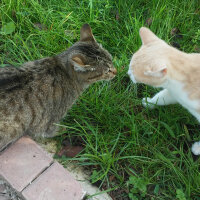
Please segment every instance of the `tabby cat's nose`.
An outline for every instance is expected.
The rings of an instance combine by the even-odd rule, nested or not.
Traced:
[[[112,72],[115,76],[117,73],[117,72],[116,68],[112,68],[111,70],[110,68],[110,72]]]

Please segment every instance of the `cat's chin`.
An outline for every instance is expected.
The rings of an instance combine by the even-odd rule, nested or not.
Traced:
[[[101,80],[108,81],[109,81],[115,78],[115,76],[114,76],[107,78]]]
[[[109,81],[115,78],[116,75],[110,75],[108,76],[103,76],[102,78],[102,76],[98,78],[92,79],[89,80],[89,82],[90,84],[101,81]]]
[[[102,78],[97,80],[97,79],[93,81],[89,81],[89,85],[91,85],[91,84],[96,82],[107,81],[108,82],[114,78],[114,77],[110,78]]]

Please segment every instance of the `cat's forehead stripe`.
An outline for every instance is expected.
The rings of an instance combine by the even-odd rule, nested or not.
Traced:
[[[72,51],[79,52],[83,54],[87,57],[93,58],[97,59],[95,58],[102,58],[104,60],[108,60],[109,57],[109,60],[112,60],[112,57],[106,50],[99,46],[100,45],[96,43],[95,45],[93,44],[86,44],[82,43],[81,45],[80,43],[76,45],[70,48],[72,48]]]
[[[89,57],[93,57],[100,56],[101,54],[101,52],[96,48],[91,45],[79,45],[72,47],[72,50],[80,52],[84,54]]]

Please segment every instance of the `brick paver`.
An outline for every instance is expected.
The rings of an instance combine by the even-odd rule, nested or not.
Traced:
[[[18,192],[19,196],[23,196],[27,200],[81,200],[84,195],[82,188],[79,182],[75,180],[67,170],[63,166],[56,162],[38,145],[34,141],[28,137],[23,137],[0,154],[0,180],[2,176],[14,189],[8,188],[12,191],[14,190]],[[4,186],[0,184],[0,200],[10,200],[4,192]]]
[[[28,137],[23,137],[3,152],[0,156],[0,176],[4,177],[4,179],[8,181],[14,189],[20,192],[35,178],[46,168],[48,167],[53,160],[48,156],[46,152],[41,149],[35,142]]]
[[[26,199],[31,200],[81,200],[83,196],[83,192],[80,184],[72,177],[70,173],[59,164],[56,162],[49,168],[40,176],[29,186],[22,192],[22,194]]]

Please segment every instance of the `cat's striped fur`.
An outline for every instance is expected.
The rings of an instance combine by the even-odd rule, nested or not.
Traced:
[[[91,84],[100,80],[110,80],[116,75],[116,69],[113,67],[111,55],[97,43],[92,34],[90,27],[86,23],[81,30],[81,39],[66,51],[56,56],[45,58],[39,60],[28,62],[18,68],[13,66],[0,68],[0,149],[1,149],[10,142],[15,140],[25,134],[29,134],[37,136],[41,136],[52,137],[56,132],[56,125],[65,115],[67,111],[73,104],[82,92]]]

